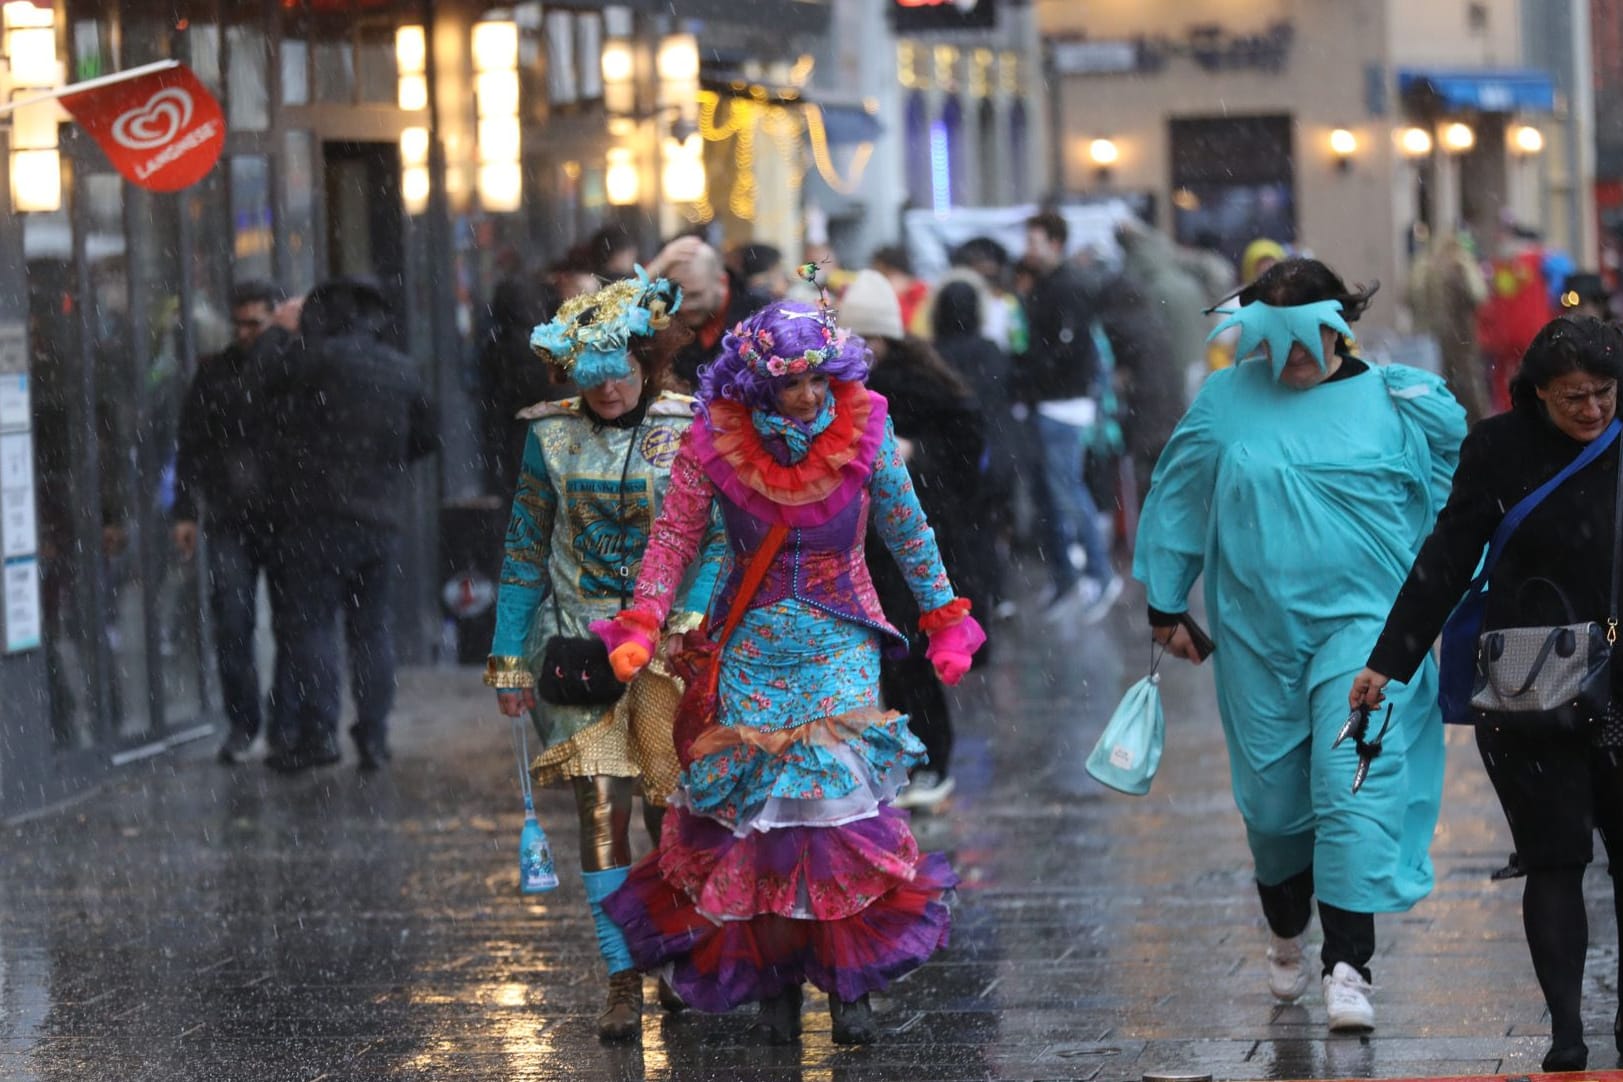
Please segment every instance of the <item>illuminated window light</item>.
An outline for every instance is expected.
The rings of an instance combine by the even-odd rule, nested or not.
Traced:
[[[933,208],[937,214],[945,214],[951,209],[952,201],[950,166],[950,139],[945,123],[939,120],[931,123],[929,136]]]
[[[473,24],[471,49],[475,71],[481,73],[516,69],[518,61],[518,35],[516,23],[511,21],[490,21]]]
[[[423,27],[415,25],[397,27],[395,40],[397,67],[398,73],[402,75],[420,75],[426,71],[426,41]]]
[[[406,75],[399,78],[397,96],[399,108],[404,111],[415,112],[426,110],[428,103],[428,91],[426,77],[421,75]]]
[[[424,166],[409,166],[402,170],[402,195],[407,213],[415,215],[424,213],[428,205],[430,190],[429,170]]]
[[[59,152],[54,149],[16,150],[11,157],[12,208],[18,212],[55,212],[61,208],[61,173]]]

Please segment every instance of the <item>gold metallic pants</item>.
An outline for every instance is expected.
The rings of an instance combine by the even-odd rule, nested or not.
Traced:
[[[631,862],[629,834],[635,779],[627,777],[593,776],[572,778],[580,826],[580,853],[583,872],[595,872],[629,866]],[[644,800],[643,819],[651,839],[657,844],[665,810]]]

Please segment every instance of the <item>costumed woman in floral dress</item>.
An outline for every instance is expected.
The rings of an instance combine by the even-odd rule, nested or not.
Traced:
[[[947,941],[950,919],[944,897],[957,880],[940,854],[921,856],[903,813],[890,805],[924,751],[902,716],[878,708],[880,648],[905,644],[880,611],[864,559],[864,526],[870,514],[916,595],[937,675],[950,684],[959,681],[985,636],[949,582],[897,448],[884,398],[867,390],[865,342],[836,327],[828,309],[787,301],[768,306],[734,328],[699,387],[700,414],[672,466],[672,485],[647,551],[631,608],[599,627],[622,679],[648,659],[684,571],[700,548],[713,501],[719,503],[732,553],[732,568],[709,613],[713,630],[738,608],[736,631],[721,645],[716,713],[688,747],[676,740],[685,765],[658,850],[634,868],[629,882],[605,903],[643,969],[662,968],[688,1005],[715,1013],[760,1000],[759,1030],[774,1044],[799,1035],[803,981],[828,993],[836,1043],[863,1043],[875,1035],[868,994],[918,966]],[[766,573],[753,592],[744,581],[753,565]],[[754,560],[764,543],[770,564]]]
[[[531,420],[509,526],[498,598],[496,630],[486,677],[507,717],[530,712],[545,748],[531,766],[537,784],[571,784],[579,810],[581,863],[600,950],[610,974],[607,1007],[598,1022],[603,1039],[626,1039],[639,1033],[643,986],[618,929],[602,914],[601,901],[624,882],[631,861],[629,833],[633,795],[642,788],[645,824],[657,840],[664,801],[678,770],[669,736],[680,687],[662,666],[651,666],[615,704],[566,707],[537,701],[537,674],[548,640],[555,636],[584,637],[592,620],[608,618],[627,604],[649,534],[666,494],[671,463],[694,414],[692,398],[657,391],[662,367],[690,335],[671,316],[680,307],[680,290],[664,279],[651,280],[640,274],[564,304],[554,320],[535,329],[531,346],[583,388],[581,398],[534,405],[519,415]],[[690,585],[695,603],[700,609],[713,590],[715,565]],[[671,615],[672,633],[698,625],[699,614],[678,603]],[[723,550],[718,527],[710,550],[718,560]],[[679,1006],[662,986],[662,1003]],[[604,679],[615,684],[604,660]]]

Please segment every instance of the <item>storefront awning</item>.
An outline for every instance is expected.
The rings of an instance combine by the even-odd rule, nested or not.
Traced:
[[[841,104],[824,104],[820,106],[828,143],[832,145],[848,145],[874,142],[885,129],[878,118],[860,106]]]
[[[1445,109],[1490,112],[1553,112],[1555,103],[1555,88],[1551,77],[1542,71],[1528,69],[1446,71],[1420,69],[1398,71],[1399,92],[1406,99],[1433,99]]]

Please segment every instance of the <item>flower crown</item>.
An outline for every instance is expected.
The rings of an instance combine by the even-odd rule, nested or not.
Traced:
[[[773,353],[775,342],[772,332],[764,327],[751,328],[741,321],[732,330],[739,354],[751,371],[777,377],[801,375],[837,358],[850,337],[850,331],[837,326],[826,290],[817,282],[817,264],[807,263],[799,268],[800,276],[819,288],[819,310],[816,314],[782,309],[777,312],[780,317],[791,320],[808,319],[817,321],[824,344],[820,347],[806,349],[798,356],[791,357]]]

